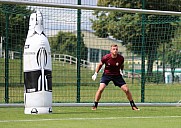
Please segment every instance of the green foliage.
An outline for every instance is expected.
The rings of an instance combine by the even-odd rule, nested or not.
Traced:
[[[115,7],[119,7],[134,8],[141,8],[141,1],[139,0],[98,0],[98,6],[106,6]]]
[[[179,49],[178,46],[174,47],[174,45],[172,45],[168,48],[168,52],[166,53],[167,57],[166,55],[166,61],[170,66],[173,80],[172,78],[172,82],[174,82],[175,77],[174,72],[175,74],[175,69],[181,67],[181,49],[180,51],[181,47]]]
[[[8,37],[8,45],[9,49],[13,50],[22,49],[24,45],[28,30],[29,26],[29,16],[32,12],[30,8],[29,9],[25,6],[15,5],[6,5],[2,4],[4,5],[0,5],[0,37],[4,37],[4,43],[2,44],[5,44],[6,40],[5,37]],[[6,33],[6,28],[8,25],[8,33]],[[4,45],[2,46],[4,47]]]
[[[49,41],[51,46],[52,52],[53,53],[65,54],[70,55],[76,57],[77,57],[77,38],[75,34],[70,32],[67,32],[59,31],[58,34],[53,37],[49,37]],[[86,60],[87,56],[87,48],[85,46],[83,39],[83,34],[80,42],[81,43],[80,46],[81,52],[80,50],[81,59],[82,59]]]
[[[103,19],[98,20],[95,22],[94,23],[92,26],[92,29],[96,31],[95,32],[94,34],[99,37],[104,38],[108,37],[108,31],[107,33],[108,29],[106,27],[106,20],[102,18]]]
[[[171,70],[173,83],[175,80],[175,74],[174,76],[175,70],[176,68],[180,68],[181,66],[181,39],[180,35],[181,27],[181,22],[179,22],[179,26],[176,30],[174,34],[174,38],[169,43],[160,45],[158,51],[158,58],[160,58],[164,61],[161,62],[168,66]]]

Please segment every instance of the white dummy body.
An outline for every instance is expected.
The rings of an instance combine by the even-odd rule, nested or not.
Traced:
[[[30,17],[29,24],[29,30],[27,36],[27,37],[24,48],[24,57],[23,55],[24,61],[23,59],[24,65],[24,78],[25,88],[24,97],[25,109],[24,113],[27,114],[42,114],[51,113],[52,111],[52,71],[51,54],[49,42],[47,38],[44,33],[43,22],[43,17],[40,11],[35,12],[37,13],[32,13]]]

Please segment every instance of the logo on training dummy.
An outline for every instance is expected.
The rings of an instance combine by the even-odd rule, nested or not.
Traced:
[[[25,44],[24,49],[28,49],[30,45],[26,45]]]
[[[117,66],[120,64],[117,62],[116,65]]]
[[[45,48],[43,47],[42,47],[38,50],[37,55],[37,63],[39,67],[45,67],[47,64],[47,53]]]

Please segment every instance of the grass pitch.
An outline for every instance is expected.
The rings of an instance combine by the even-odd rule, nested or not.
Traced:
[[[1,112],[0,121],[0,128],[30,128],[34,127],[39,128],[116,128],[120,127],[125,128],[180,128],[181,122],[180,123],[181,117],[181,112],[180,114],[181,108],[179,107],[138,107],[142,110],[138,111],[132,111],[130,107],[102,107],[100,106],[97,111],[92,111],[90,107],[53,107],[53,112],[54,113],[50,114],[28,115],[24,114],[24,107],[11,108],[13,107],[5,108],[0,108],[0,114]]]

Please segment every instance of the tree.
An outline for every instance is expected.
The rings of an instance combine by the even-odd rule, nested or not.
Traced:
[[[152,77],[153,62],[155,61],[157,54],[157,50],[160,44],[167,43],[169,43],[174,36],[174,31],[177,29],[179,18],[178,16],[160,15],[145,15],[144,19],[141,14],[133,14],[111,11],[113,12],[101,11],[94,11],[94,15],[95,15],[97,19],[95,20],[91,20],[93,24],[92,27],[94,31],[95,29],[95,34],[100,37],[113,36],[115,39],[124,41],[121,43],[126,46],[128,50],[132,51],[135,54],[141,54],[143,31],[144,29],[144,35],[145,39],[144,41],[145,49],[145,53],[148,61],[147,70],[147,74]],[[181,6],[180,0],[169,0],[169,2],[165,4],[162,0],[145,0],[146,5],[143,5],[141,0],[134,0],[130,1],[126,0],[98,0],[98,6],[102,6],[128,8],[141,9],[141,8],[150,10],[175,11],[181,11],[181,9],[180,4]],[[145,28],[141,27],[143,22],[145,23]]]
[[[171,43],[167,45],[166,60],[167,63],[170,67],[172,75],[172,82],[176,81],[175,80],[175,70],[176,68],[180,68],[181,66],[181,37],[179,36],[178,38],[174,39],[173,39],[172,43]]]
[[[177,31],[175,31],[174,38],[172,38],[171,42],[170,42],[166,44],[164,43],[159,46],[158,51],[158,59],[159,57],[162,61],[163,71],[165,71],[165,65],[167,65],[166,67],[171,69],[172,77],[173,78],[172,81],[173,83],[175,80],[175,70],[176,68],[180,68],[181,66],[181,39],[180,35],[181,27],[181,23],[179,22],[180,25],[179,26],[177,29]],[[166,75],[164,74],[163,74],[164,76]]]
[[[175,77],[174,72],[175,74],[175,69],[180,67],[181,65],[181,54],[180,50],[176,50],[178,51],[174,50],[172,51],[171,51],[168,57],[168,61],[170,65],[172,76],[172,82],[176,81],[175,80]]]
[[[49,39],[52,51],[52,52],[56,52],[57,53],[70,55],[76,57],[77,57],[77,38],[75,34],[70,32],[67,32],[59,31],[58,34],[53,37],[50,37]],[[83,39],[83,35],[82,35],[80,47],[81,47],[80,56],[81,54],[81,59],[82,59],[86,60],[87,58],[87,48],[85,46]]]
[[[29,26],[29,15],[34,11],[29,8],[29,10],[26,6],[14,5],[9,5],[1,4],[0,7],[0,37],[6,37],[6,30],[8,29],[8,40],[9,44],[8,45],[9,49],[13,50],[22,49],[24,45],[28,30]],[[8,22],[8,28],[5,27]],[[4,45],[3,46],[4,48]]]

